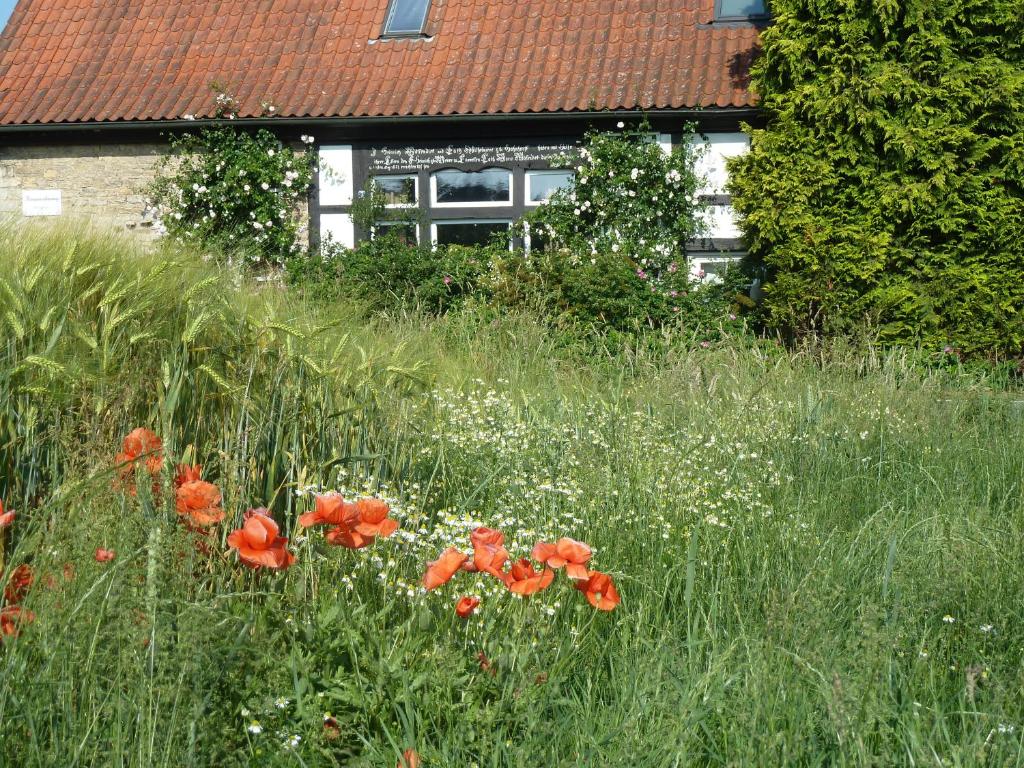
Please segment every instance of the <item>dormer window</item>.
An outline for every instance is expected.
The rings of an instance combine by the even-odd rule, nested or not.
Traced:
[[[383,28],[382,37],[410,37],[419,36],[423,34],[425,24],[431,0],[390,0]]]
[[[765,0],[716,0],[715,11],[715,21],[737,21],[760,20],[768,18],[769,14]]]

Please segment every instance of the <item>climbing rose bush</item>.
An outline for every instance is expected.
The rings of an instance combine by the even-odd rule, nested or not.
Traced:
[[[280,265],[287,257],[300,249],[301,212],[311,185],[314,162],[311,136],[303,136],[300,152],[288,146],[266,129],[249,132],[226,125],[204,128],[171,139],[171,153],[162,160],[150,192],[151,199],[168,234],[179,241],[193,243],[241,256],[248,263],[255,266]]]
[[[685,262],[685,244],[704,233],[706,205],[699,199],[700,178],[694,167],[702,147],[685,139],[668,154],[652,140],[648,129],[641,125],[636,131],[590,131],[576,157],[561,157],[555,162],[575,172],[568,187],[556,192],[551,199],[524,219],[531,239],[543,241],[547,249],[563,252],[574,266],[593,263],[603,254],[615,254],[632,262],[647,277],[656,282],[676,271],[678,265]]]

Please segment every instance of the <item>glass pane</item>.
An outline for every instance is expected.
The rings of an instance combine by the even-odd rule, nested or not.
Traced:
[[[556,190],[567,188],[573,176],[572,171],[542,171],[529,173],[529,202],[542,202],[548,200]]]
[[[723,17],[733,17],[759,16],[766,15],[765,0],[721,0],[720,15]]]
[[[434,175],[436,186],[436,203],[447,203],[511,202],[510,189],[511,175],[508,170],[497,168],[490,168],[475,172],[466,172],[455,170],[438,171]]]
[[[381,222],[374,226],[374,237],[377,238],[388,236],[394,237],[400,242],[405,245],[413,246],[417,244],[418,240],[417,235],[417,225],[414,223],[402,222]]]
[[[436,222],[437,245],[457,244],[462,245],[487,245],[495,233],[507,232],[509,228],[509,222],[458,222],[452,223]]]
[[[378,176],[373,179],[376,188],[384,194],[385,205],[413,205],[417,204],[415,176]]]
[[[422,31],[430,0],[392,0],[391,10],[384,27],[384,34],[418,34]]]

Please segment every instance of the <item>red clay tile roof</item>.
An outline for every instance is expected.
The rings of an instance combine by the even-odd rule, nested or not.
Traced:
[[[261,102],[274,103],[277,115],[287,117],[348,117],[526,113],[591,110],[753,106],[754,100],[746,88],[745,68],[758,36],[754,26],[712,24],[714,0],[432,0],[425,39],[378,39],[389,0],[20,0],[0,41],[0,124],[159,120],[212,114],[211,82],[220,83],[240,104],[239,117],[262,115]]]

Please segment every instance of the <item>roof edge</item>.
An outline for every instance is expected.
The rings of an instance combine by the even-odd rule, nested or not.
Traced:
[[[25,133],[59,133],[79,131],[103,132],[109,130],[178,130],[227,125],[236,125],[242,127],[267,127],[273,125],[292,128],[314,127],[341,128],[355,128],[368,125],[444,124],[462,122],[503,122],[612,119],[618,117],[646,115],[650,116],[697,119],[710,116],[742,119],[759,115],[759,107],[714,106],[699,108],[622,109],[617,110],[532,112],[469,114],[347,117],[262,117],[227,119],[219,118],[73,122],[55,123],[22,123],[0,124],[0,134]]]

